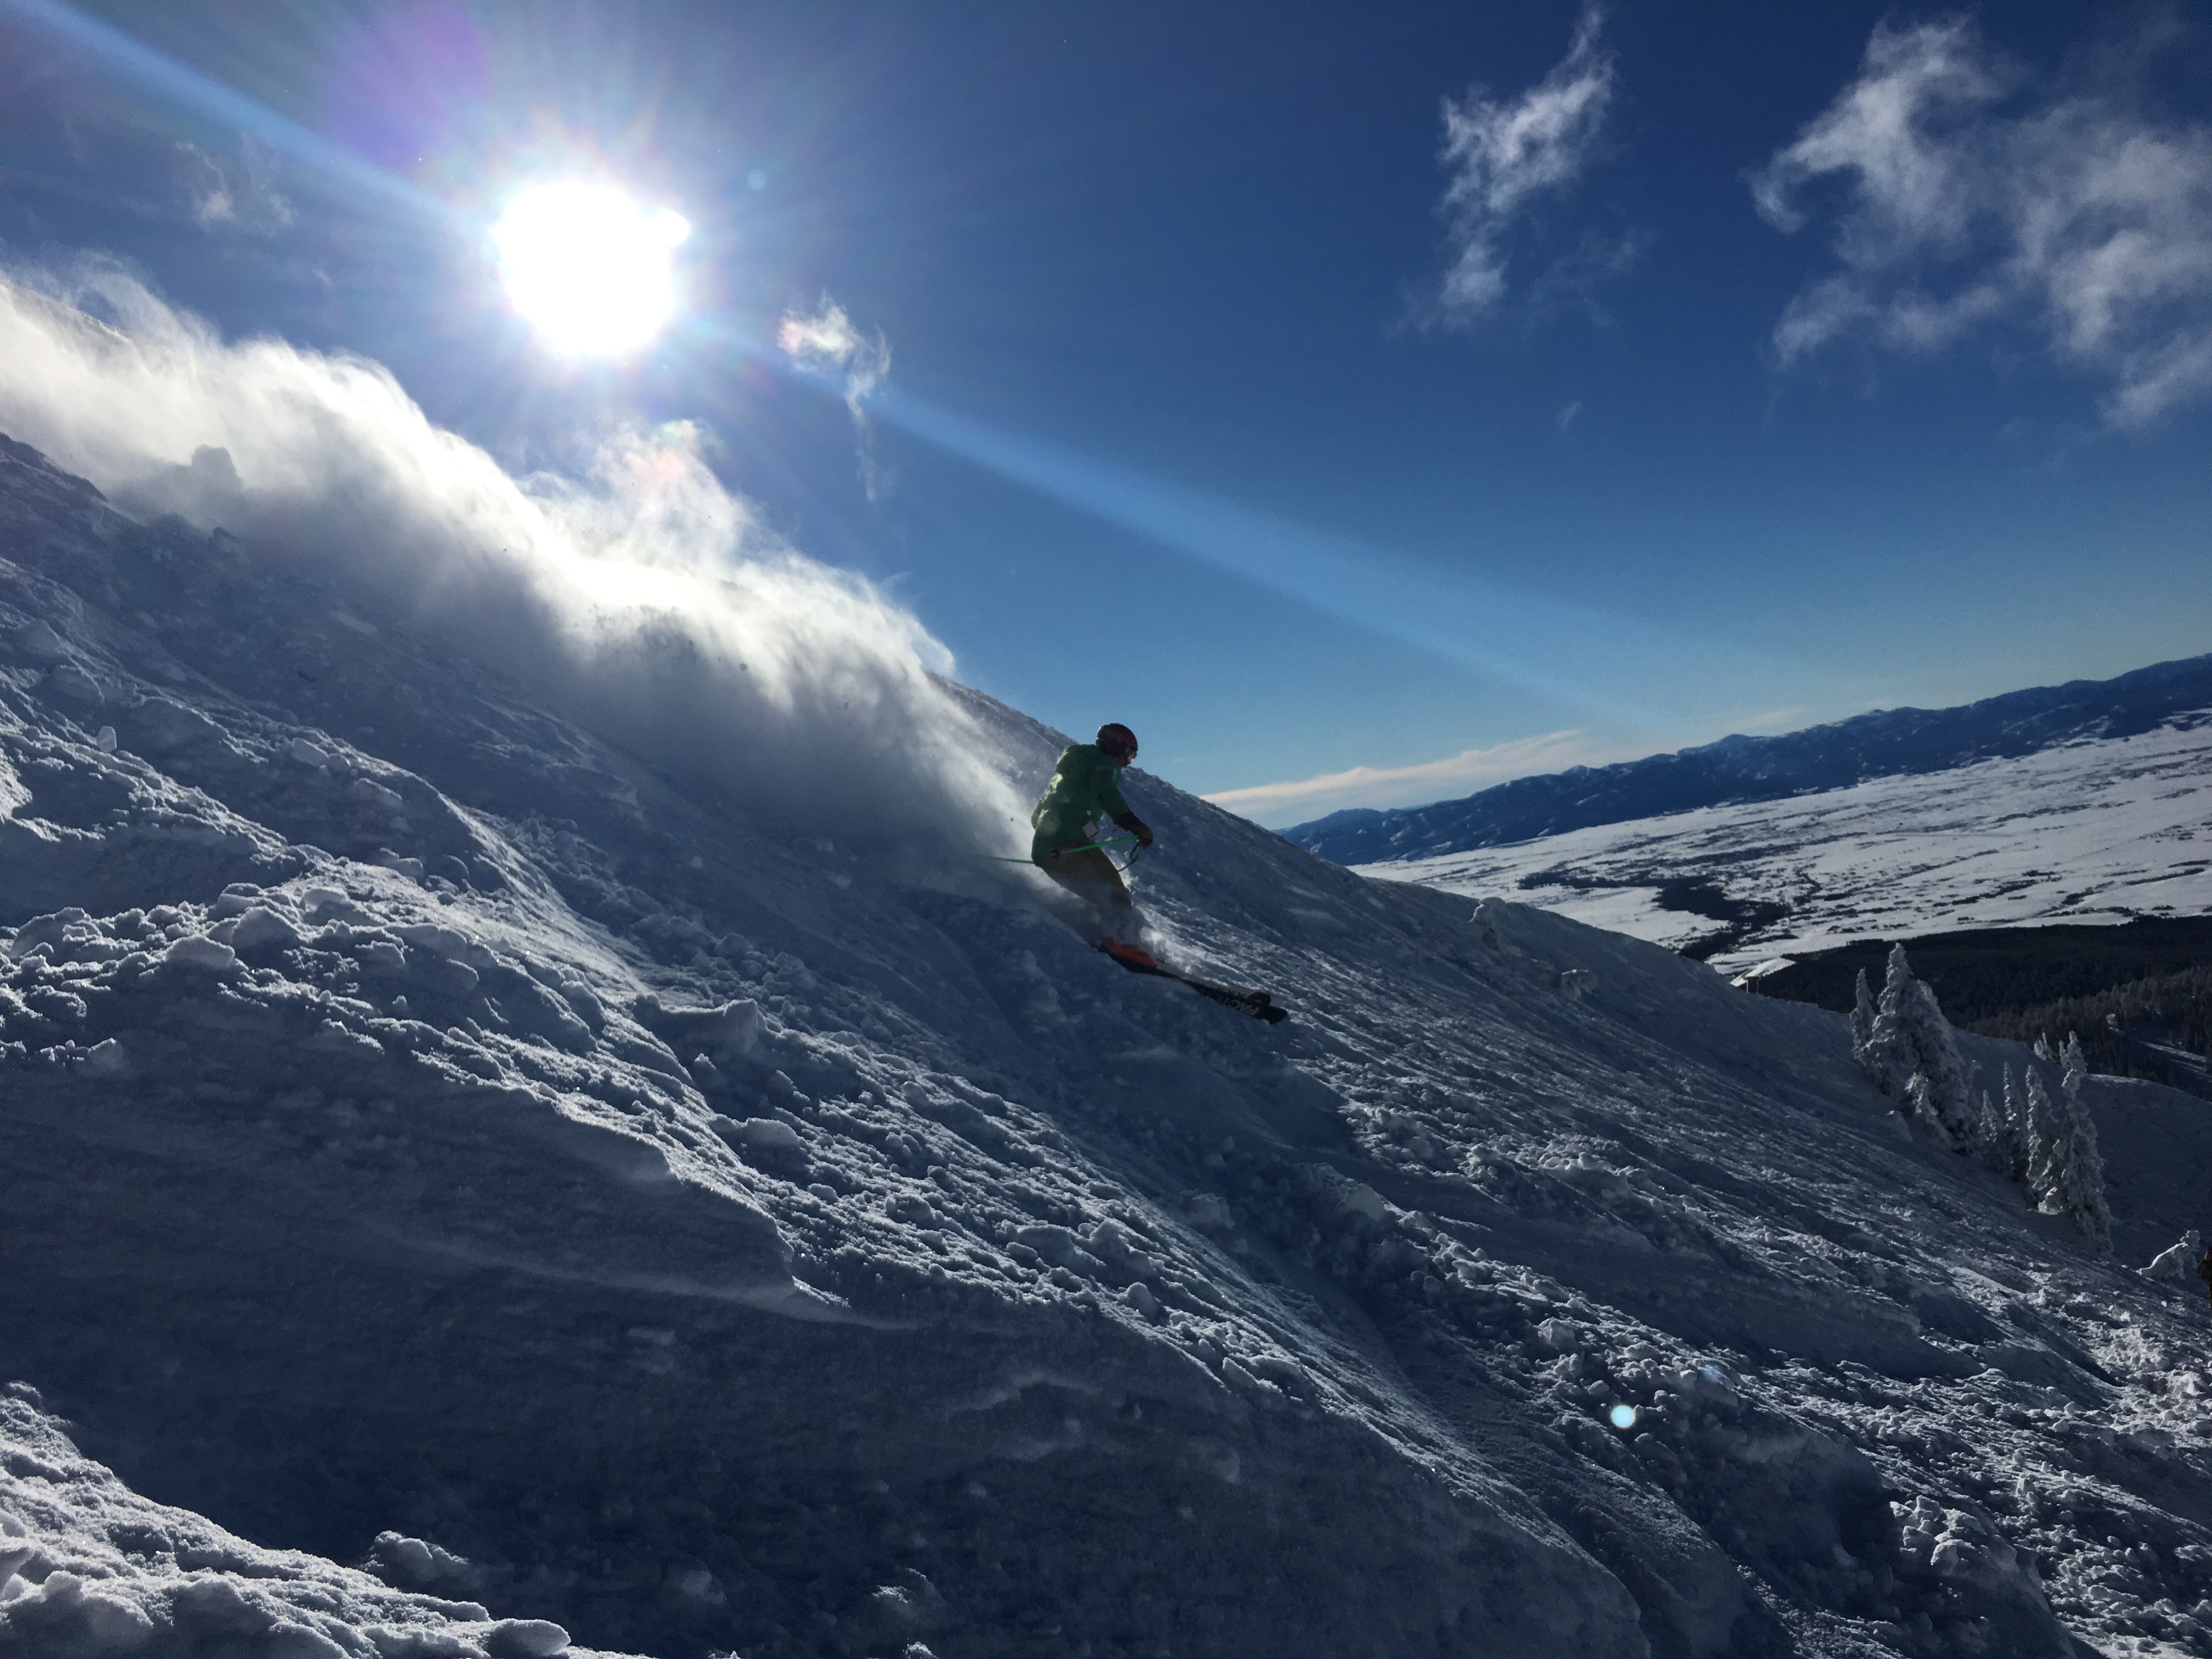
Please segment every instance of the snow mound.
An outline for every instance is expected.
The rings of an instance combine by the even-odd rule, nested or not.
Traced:
[[[191,1513],[149,1502],[80,1451],[29,1385],[15,1382],[0,1398],[0,1654],[94,1659],[175,1659],[215,1652],[246,1652],[289,1659],[594,1659],[550,1620],[495,1620],[476,1603],[394,1589],[380,1577],[296,1552],[263,1550]],[[410,1545],[427,1559],[431,1547],[388,1534],[401,1552]],[[436,1553],[464,1573],[467,1565],[441,1551]]]

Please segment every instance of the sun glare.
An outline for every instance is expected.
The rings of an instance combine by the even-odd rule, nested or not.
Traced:
[[[533,185],[515,195],[491,233],[510,302],[550,349],[563,355],[617,357],[640,349],[657,335],[676,307],[677,289],[672,264],[674,251],[690,234],[689,222],[671,210],[648,208],[612,185],[572,180]]]

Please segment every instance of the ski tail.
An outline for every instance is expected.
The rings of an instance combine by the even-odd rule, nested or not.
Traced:
[[[1254,988],[1225,985],[1198,979],[1164,966],[1146,951],[1117,940],[1103,941],[1097,948],[1129,971],[1170,979],[1183,984],[1212,1000],[1269,1024],[1278,1024],[1288,1017],[1288,1011],[1276,1005],[1267,992]]]
[[[1168,974],[1202,995],[1253,1018],[1274,1024],[1288,1018],[1288,1011],[1274,1004],[1268,994],[1260,990],[1213,984],[1176,974]]]

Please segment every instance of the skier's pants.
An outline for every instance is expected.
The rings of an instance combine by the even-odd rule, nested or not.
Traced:
[[[1033,853],[1033,860],[1052,879],[1103,912],[1109,918],[1109,930],[1118,934],[1126,921],[1133,919],[1133,902],[1119,871],[1103,850],[1093,848],[1072,851]]]

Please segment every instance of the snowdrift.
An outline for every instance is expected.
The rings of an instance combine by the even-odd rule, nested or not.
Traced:
[[[0,1395],[0,1482],[11,1510],[0,1522],[0,1651],[50,1656],[167,1652],[256,1652],[292,1659],[334,1659],[354,1653],[483,1654],[496,1659],[591,1658],[546,1620],[492,1620],[480,1605],[394,1589],[379,1577],[295,1552],[262,1550],[189,1512],[151,1504],[80,1452],[32,1387],[16,1382]],[[386,1571],[438,1559],[422,1542],[386,1534],[377,1541],[376,1563]]]
[[[1658,948],[1535,910],[1361,878],[1141,775],[1130,791],[1161,836],[1140,889],[1169,951],[1198,971],[1272,988],[1294,1018],[1267,1028],[1091,953],[1005,839],[852,845],[793,793],[682,760],[717,738],[712,700],[677,700],[664,746],[456,649],[453,635],[336,568],[114,509],[91,487],[12,443],[0,464],[0,1372],[27,1385],[0,1409],[0,1653],[544,1654],[562,1644],[688,1655],[1664,1655],[2212,1652],[2212,1433],[2198,1291],[2125,1271],[2202,1218],[2203,1104],[2133,1085],[2100,1104],[2119,1263],[1911,1130],[1856,1068],[1843,1017],[1754,998]],[[939,685],[999,798],[1024,799],[1061,739],[976,695]]]

